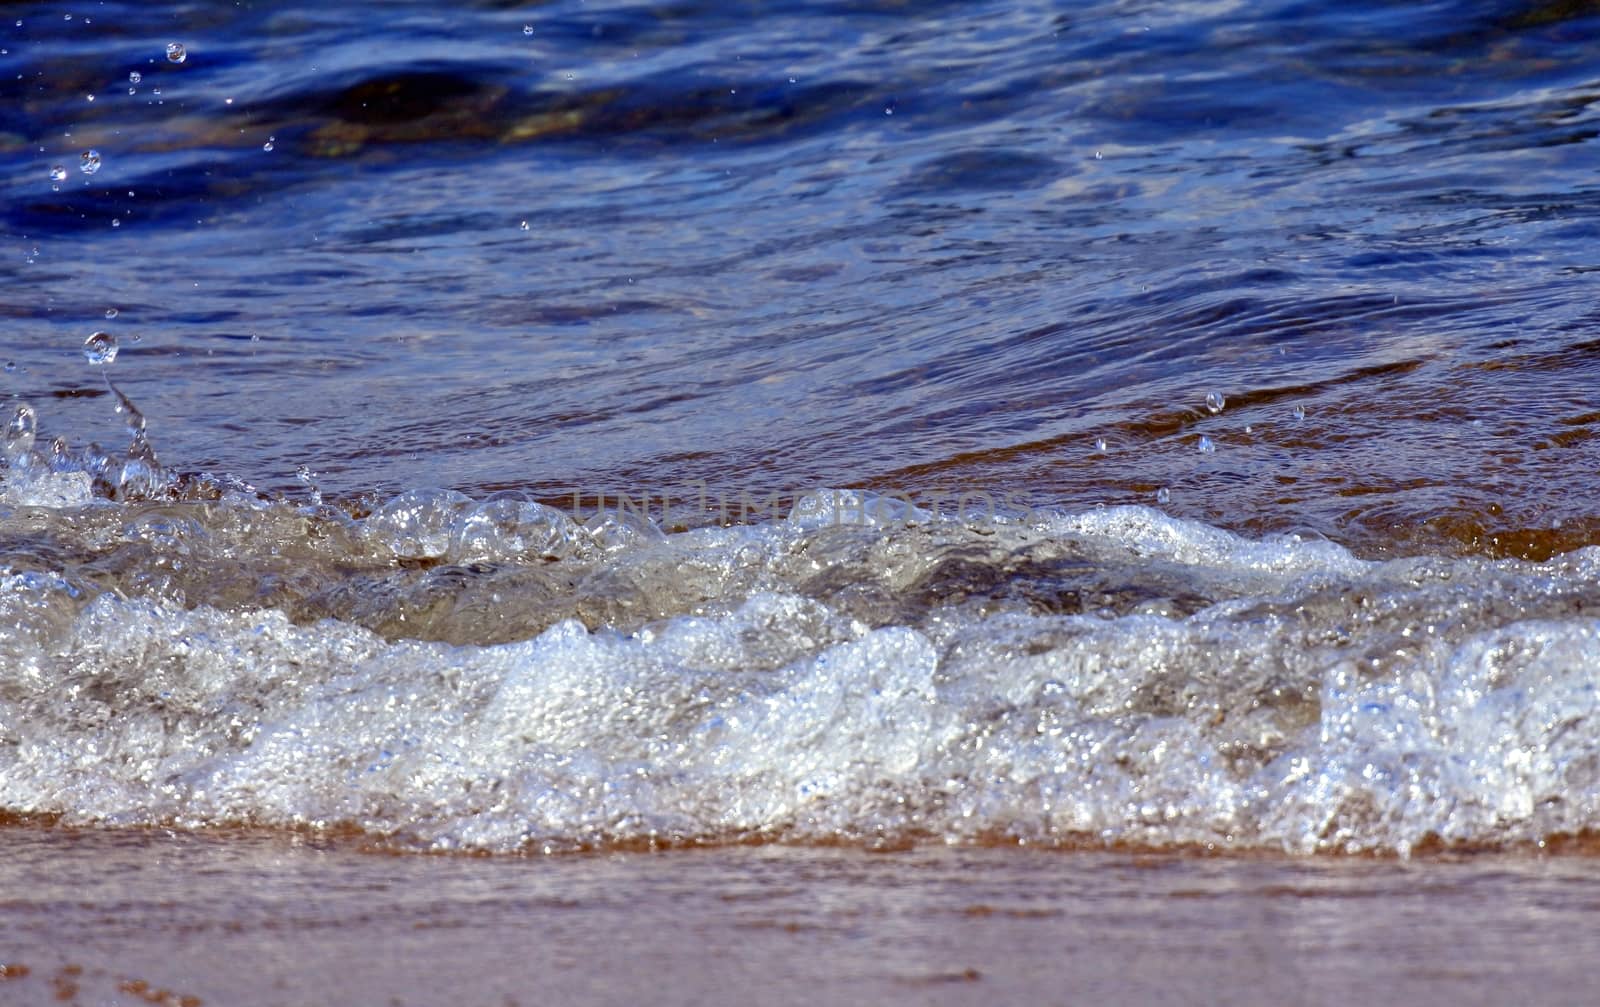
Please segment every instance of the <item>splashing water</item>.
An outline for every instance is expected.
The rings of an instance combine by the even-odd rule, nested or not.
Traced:
[[[36,438],[37,427],[35,410],[25,403],[17,403],[11,407],[11,413],[3,432],[0,448],[11,465],[16,466],[31,452]]]
[[[114,362],[119,352],[119,345],[116,336],[103,331],[97,331],[86,338],[83,347],[83,354],[88,363],[95,366],[108,366]]]

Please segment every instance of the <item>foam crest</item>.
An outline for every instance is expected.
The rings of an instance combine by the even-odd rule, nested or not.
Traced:
[[[965,521],[894,511],[886,521],[837,520],[872,508],[869,494],[820,494],[797,520],[665,534],[636,515],[574,517],[525,497],[405,493],[363,517],[247,497],[0,511],[0,530],[31,546],[11,550],[0,582],[0,807],[84,823],[356,828],[401,848],[519,852],[644,843],[770,841],[1106,843],[1405,853],[1424,843],[1527,844],[1600,826],[1600,674],[1595,664],[1600,553],[1589,549],[1542,564],[1424,557],[1372,564],[1324,541],[1251,540],[1139,507]]]

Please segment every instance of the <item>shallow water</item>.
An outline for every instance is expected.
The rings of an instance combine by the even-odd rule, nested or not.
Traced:
[[[9,4],[0,32],[0,344],[8,426],[0,498],[0,808],[72,823],[358,828],[398,848],[514,851],[737,841],[1180,846],[1408,852],[1422,844],[1533,845],[1600,827],[1595,405],[1597,19],[1572,5],[1028,4],[663,6],[481,3],[230,6]],[[85,359],[94,331],[116,338],[114,360]]]
[[[647,855],[541,859],[374,857],[333,844],[259,837],[5,831],[0,876],[8,892],[0,918],[0,1003],[273,1007],[310,1003],[527,1005],[541,1002],[688,1004],[744,1002],[756,988],[763,1004],[1067,1002],[1299,1004],[1400,1003],[1445,1007],[1514,1001],[1537,976],[1541,1004],[1588,1003],[1596,894],[1592,862],[1565,858],[1488,857],[1411,863],[1324,858],[1230,858],[973,849],[863,855],[850,851],[764,847]]]

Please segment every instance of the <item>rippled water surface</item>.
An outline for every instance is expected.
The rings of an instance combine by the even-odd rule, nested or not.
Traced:
[[[637,4],[5,4],[0,22],[0,345],[5,467],[0,497],[0,808],[74,822],[358,828],[405,848],[523,850],[731,840],[1182,845],[1405,852],[1432,844],[1535,845],[1600,827],[1600,511],[1599,161],[1600,11],[1591,4]]]

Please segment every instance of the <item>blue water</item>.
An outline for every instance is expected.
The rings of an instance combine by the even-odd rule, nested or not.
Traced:
[[[0,697],[0,806],[84,820],[350,824],[427,847],[529,848],[665,837],[1063,836],[1342,849],[1406,849],[1427,837],[1513,843],[1595,826],[1590,734],[1561,760],[1538,762],[1595,684],[1590,550],[1600,541],[1596,305],[1600,12],[1565,4],[481,4],[7,4],[0,25],[0,379],[12,425],[1,515],[13,682]],[[174,746],[161,766],[106,761],[82,677],[119,684],[107,709]],[[417,675],[423,722],[339,706],[340,690],[398,689],[395,667]],[[613,712],[640,689],[674,695],[643,749]],[[1514,745],[1476,699],[1538,679]],[[265,779],[314,750],[328,761],[307,792],[272,792]],[[852,758],[878,717],[902,718],[905,747]],[[1520,784],[1481,761],[1490,738],[1524,752]],[[1087,783],[1114,734],[1129,783]],[[82,344],[96,330],[116,337],[116,360],[92,366]],[[1033,702],[1055,711],[1036,737],[1006,718]],[[580,665],[621,692],[540,680]],[[286,685],[245,686],[289,661],[317,670]],[[528,703],[562,741],[508,728]],[[492,785],[514,795],[491,812],[456,793]],[[150,669],[172,667],[187,686],[146,691]],[[985,781],[992,803],[963,804],[959,780]],[[152,642],[193,631],[210,642],[195,651]],[[577,733],[540,691],[568,695]],[[226,737],[206,733],[224,708],[240,725]],[[354,748],[317,735],[322,710]]]

